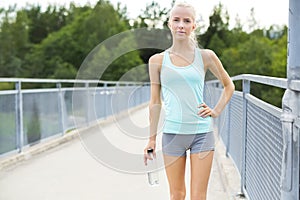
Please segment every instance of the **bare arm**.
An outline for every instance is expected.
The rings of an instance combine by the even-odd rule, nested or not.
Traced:
[[[227,104],[230,100],[232,96],[235,89],[235,87],[230,77],[224,68],[222,64],[217,56],[213,51],[209,50],[204,50],[203,55],[203,59],[205,64],[205,68],[213,73],[220,81],[224,88],[220,97],[217,103],[213,109],[211,109],[207,106],[205,105],[201,105],[199,106],[205,108],[199,112],[199,116],[205,117],[210,116],[215,117],[219,116],[224,109]]]
[[[150,159],[147,154],[147,149],[153,148],[153,153],[155,156],[156,141],[157,131],[161,108],[161,98],[160,94],[161,90],[160,79],[160,72],[162,61],[162,55],[158,54],[153,56],[149,59],[149,73],[151,86],[150,88],[151,92],[149,106],[149,112],[150,132],[149,141],[145,149],[144,150],[144,158],[145,164],[147,163],[147,159]]]

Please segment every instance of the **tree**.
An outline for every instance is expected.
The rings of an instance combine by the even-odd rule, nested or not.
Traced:
[[[224,50],[226,49],[226,45],[223,40],[219,37],[217,33],[215,33],[212,37],[210,42],[207,48],[211,49],[215,50],[214,51],[217,55],[221,55]]]
[[[248,31],[251,32],[256,30],[259,29],[259,26],[257,21],[255,17],[255,12],[254,8],[251,8],[250,13],[250,18],[248,20]]]
[[[222,55],[220,59],[230,75],[233,76],[240,74],[254,74],[281,77],[285,77],[286,61],[286,36],[274,41],[260,34],[257,34],[261,31],[255,31],[251,33],[251,34],[249,39],[236,47],[232,47],[225,50]],[[252,84],[252,88],[251,93],[256,96],[279,107],[281,106],[281,99],[283,92],[281,89],[266,86],[259,84]]]
[[[170,11],[170,9],[165,8],[161,8],[158,2],[153,1],[149,4],[147,4],[145,9],[143,10],[141,15],[139,15],[134,24],[134,28],[139,28],[146,27],[150,29],[157,28],[166,28],[167,26],[167,22],[168,14]]]
[[[134,29],[145,28],[149,31],[140,31],[136,37],[137,43],[139,47],[153,47],[153,48],[149,48],[141,49],[139,51],[141,57],[144,63],[148,63],[149,58],[156,53],[160,52],[164,49],[158,46],[166,48],[171,45],[171,41],[172,37],[168,27],[168,14],[172,6],[174,5],[175,1],[173,0],[170,8],[161,8],[160,4],[154,1],[147,5],[146,7],[134,22],[133,27]],[[159,48],[154,48],[154,46],[159,42],[160,44],[156,46]],[[159,40],[154,40],[155,37]]]
[[[56,32],[53,32],[40,43],[35,46],[30,54],[26,59],[27,63],[25,68],[27,76],[32,72],[36,72],[33,76],[44,77],[53,77],[54,74],[60,73],[63,71],[55,69],[61,65],[67,65],[71,71],[74,69],[78,70],[85,58],[90,52],[92,49],[105,40],[114,35],[126,30],[128,26],[127,22],[120,19],[120,15],[109,2],[100,0],[95,6],[94,8],[86,9],[85,12],[81,12],[74,20]],[[127,62],[132,62],[129,58]],[[55,66],[54,63],[60,63]],[[112,46],[117,45],[112,43]],[[74,74],[73,71],[69,74]],[[126,62],[122,63],[126,65]],[[66,74],[66,71],[62,73]]]
[[[44,39],[51,33],[59,30],[67,24],[67,18],[69,14],[68,10],[64,7],[59,7],[55,5],[50,5],[47,7],[45,12],[41,12],[41,6],[28,5],[23,11],[27,14],[29,21],[28,25],[29,31],[29,39],[31,43],[38,44]]]
[[[224,12],[223,9],[224,9],[222,4],[220,2],[218,5],[214,7],[213,12],[213,13],[209,18],[209,26],[204,34],[200,35],[199,34],[198,40],[200,43],[204,48],[208,48],[212,39],[212,37],[216,34],[221,40],[226,41],[226,33],[229,29],[229,16],[227,11]]]
[[[127,8],[119,5],[115,8],[108,1],[100,0],[93,8],[89,4],[79,7],[71,3],[68,8],[49,5],[45,12],[38,6],[29,5],[17,11],[15,6],[5,10],[1,8],[0,37],[0,76],[10,77],[65,78],[75,78],[77,71],[84,67],[88,69],[84,74],[86,78],[98,79],[97,73],[102,71],[101,78],[108,80],[130,79],[135,80],[147,80],[148,73],[146,64],[153,54],[161,52],[171,45],[172,36],[167,26],[168,14],[171,8],[163,8],[154,1],[146,6],[133,25],[129,23],[133,19],[127,19]],[[241,23],[237,15],[236,25],[233,29],[229,30],[229,15],[220,2],[215,6],[209,22],[209,26],[205,32],[197,36],[201,46],[214,50],[231,76],[239,74],[250,73],[280,77],[286,77],[287,35],[287,28],[273,25],[268,29],[258,29],[256,18],[252,8],[249,22],[251,30],[244,31]],[[96,46],[103,43],[113,36],[117,36],[127,30],[131,31],[134,36],[112,41],[93,52]],[[266,96],[260,92],[255,95]],[[9,87],[1,85],[3,89]],[[137,29],[142,31],[134,33]]]
[[[0,58],[0,76],[5,77],[10,77],[19,76],[21,67],[22,66],[24,57],[29,47],[28,36],[28,26],[27,28],[28,20],[27,15],[22,11],[18,11],[14,20],[10,15],[15,11],[13,8],[5,11],[2,21],[0,29],[1,30],[0,35],[0,53],[1,51]]]

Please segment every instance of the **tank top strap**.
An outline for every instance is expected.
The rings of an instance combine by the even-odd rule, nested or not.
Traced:
[[[202,58],[201,49],[198,48],[198,46],[195,50],[195,63],[194,61],[195,65],[196,66],[201,68],[199,69],[203,69],[204,71],[204,63]]]
[[[200,49],[196,47],[195,50],[194,60],[192,64],[190,64],[195,66],[193,67],[199,68],[200,66],[200,69],[204,69],[204,65],[201,53],[201,50]],[[162,67],[167,66],[171,66],[173,65],[170,58],[170,53],[169,49],[168,49],[164,51],[163,61],[162,63]]]
[[[162,67],[166,66],[170,66],[171,62],[169,55],[169,49],[168,49],[164,51],[163,62],[162,63]]]

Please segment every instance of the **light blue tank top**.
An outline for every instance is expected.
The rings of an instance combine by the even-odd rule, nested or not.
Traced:
[[[194,60],[192,64],[184,67],[179,67],[172,64],[168,50],[165,51],[160,75],[163,101],[163,108],[165,112],[165,118],[163,126],[163,133],[186,134],[193,134],[209,132],[213,130],[211,119],[211,117],[203,118],[197,115],[199,110],[198,106],[203,102],[204,82],[205,76],[204,66],[199,48],[195,48]]]

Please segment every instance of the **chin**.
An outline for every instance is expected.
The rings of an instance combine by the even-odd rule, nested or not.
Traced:
[[[176,35],[175,38],[177,40],[186,40],[189,38],[187,36],[183,35]]]

